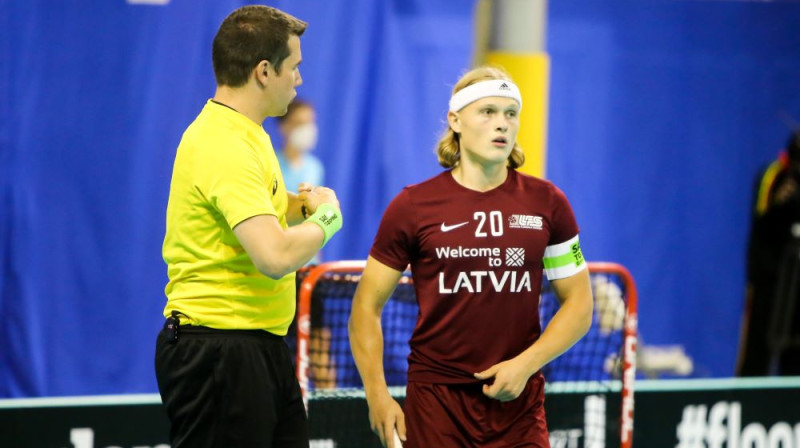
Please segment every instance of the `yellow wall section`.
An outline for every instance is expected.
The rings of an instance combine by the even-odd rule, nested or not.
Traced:
[[[520,89],[522,95],[523,107],[520,117],[520,129],[517,140],[525,153],[526,161],[519,171],[542,178],[545,178],[546,154],[546,139],[548,108],[549,74],[549,58],[546,53],[528,54],[516,54],[490,51],[486,56],[486,64],[499,66],[508,72]]]

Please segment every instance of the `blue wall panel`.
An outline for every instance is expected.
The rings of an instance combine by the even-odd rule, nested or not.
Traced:
[[[224,15],[244,2],[174,0],[165,6],[130,5],[120,0],[97,2],[33,2],[0,1],[0,52],[0,397],[154,392],[153,347],[164,301],[165,269],[160,253],[171,166],[180,135],[214,91],[209,45]],[[698,363],[698,375],[725,376],[733,373],[744,284],[744,253],[751,183],[757,168],[775,156],[788,130],[776,116],[782,110],[800,119],[800,35],[795,31],[800,5],[790,3],[579,1],[559,0],[550,3],[547,47],[552,59],[548,175],[570,196],[583,231],[582,239],[588,259],[618,261],[632,269],[641,289],[641,329],[646,343],[682,343]],[[433,153],[453,82],[470,66],[473,1],[284,1],[271,2],[311,23],[303,39],[302,96],[318,105],[322,140],[316,151],[326,165],[328,182],[340,194],[347,227],[325,248],[325,259],[365,258],[384,207],[401,188],[439,172]]]

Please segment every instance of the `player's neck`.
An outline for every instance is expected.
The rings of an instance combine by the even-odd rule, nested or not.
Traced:
[[[452,175],[455,181],[466,188],[481,192],[489,191],[503,184],[507,178],[508,174],[508,168],[504,165],[499,165],[484,166],[479,164],[465,163],[461,163],[452,170]]]
[[[215,101],[223,104],[233,109],[247,117],[260,126],[261,126],[268,115],[264,110],[264,107],[258,101],[259,96],[256,92],[251,92],[252,87],[249,83],[242,87],[234,88],[227,86],[218,86],[213,99]]]

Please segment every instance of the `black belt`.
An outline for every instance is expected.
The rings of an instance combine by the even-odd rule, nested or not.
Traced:
[[[202,326],[180,324],[180,316],[184,316],[183,314],[173,311],[172,316],[167,318],[163,326],[163,330],[167,332],[167,336],[170,341],[174,342],[178,340],[180,334],[210,335],[227,336],[248,336],[272,340],[283,340],[283,336],[277,335],[264,330],[252,329],[218,329]]]

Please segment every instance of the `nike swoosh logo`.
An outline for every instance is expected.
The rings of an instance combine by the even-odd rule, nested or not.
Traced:
[[[444,232],[448,232],[455,229],[463,226],[469,223],[469,221],[460,223],[448,226],[443,223],[441,225],[441,231]]]

